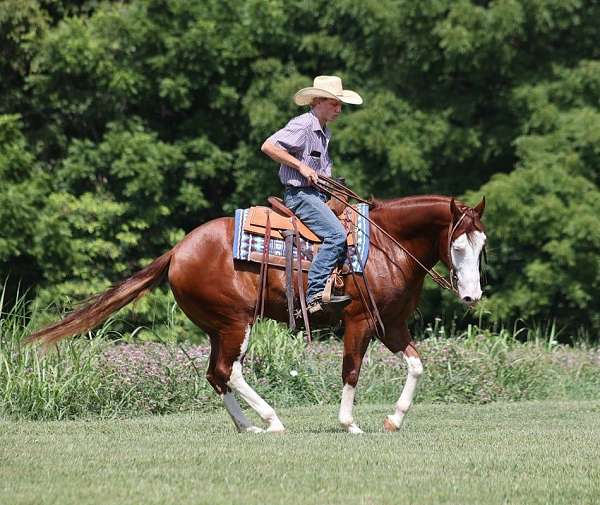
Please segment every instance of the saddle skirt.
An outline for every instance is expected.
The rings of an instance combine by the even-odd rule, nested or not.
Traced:
[[[268,214],[271,227],[271,237],[269,245],[269,264],[285,268],[286,254],[286,248],[282,233],[286,230],[293,230],[292,218],[281,214],[268,207],[257,206],[245,209],[236,209],[235,216],[233,255],[234,259],[261,263],[263,259],[264,239]],[[368,258],[369,248],[369,221],[347,208],[338,217],[348,232],[348,248],[352,262],[349,266],[356,272],[362,272]],[[308,270],[319,248],[321,241],[309,228],[296,218],[298,230],[301,237],[300,246],[303,270]],[[354,207],[367,218],[369,210],[367,204],[359,204]],[[297,257],[295,243],[292,249],[292,255],[296,265]]]

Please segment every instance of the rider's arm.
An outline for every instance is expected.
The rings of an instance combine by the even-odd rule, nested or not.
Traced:
[[[284,149],[276,145],[267,139],[261,147],[261,151],[278,163],[286,165],[295,169],[311,183],[311,184],[318,181],[318,177],[316,171],[290,154]]]

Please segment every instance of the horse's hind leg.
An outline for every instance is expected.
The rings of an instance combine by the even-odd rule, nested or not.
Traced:
[[[261,418],[268,425],[267,432],[281,432],[285,429],[273,408],[254,391],[246,382],[242,373],[242,363],[248,344],[251,328],[249,324],[243,332],[243,338],[239,337],[240,331],[231,330],[224,332],[220,332],[218,343],[215,338],[211,347],[211,357],[207,377],[210,383],[222,397],[226,408],[239,431],[258,432],[263,430],[251,424],[242,411],[231,390],[236,391]]]
[[[240,395],[252,409],[256,411],[263,421],[268,424],[267,432],[283,432],[285,429],[278,417],[274,409],[248,385],[243,376],[242,371],[242,364],[245,353],[247,349],[251,327],[249,324],[245,330],[243,342],[236,360],[233,362],[231,375],[227,385],[240,394]]]
[[[252,425],[243,412],[237,400],[227,385],[228,380],[231,373],[231,367],[223,366],[225,360],[220,356],[221,348],[219,339],[211,337],[211,352],[208,370],[206,375],[209,382],[222,399],[225,407],[239,432],[260,432],[264,430]]]

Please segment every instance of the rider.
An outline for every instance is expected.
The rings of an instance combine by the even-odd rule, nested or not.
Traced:
[[[343,89],[341,79],[336,76],[319,76],[314,79],[313,86],[301,89],[294,96],[295,103],[300,106],[310,105],[310,111],[291,119],[286,126],[273,134],[263,143],[261,150],[276,162],[280,163],[279,177],[285,188],[283,196],[284,203],[318,236],[322,239],[322,243],[308,273],[307,301],[309,312],[314,313],[322,309],[322,294],[327,280],[336,264],[344,258],[346,250],[346,232],[339,220],[326,204],[327,196],[312,185],[318,181],[318,173],[330,177],[332,164],[328,151],[331,132],[326,126],[328,122],[334,121],[341,112],[343,103],[360,105],[363,101],[359,94],[353,91]],[[331,296],[331,304],[346,305],[350,300],[350,296]]]

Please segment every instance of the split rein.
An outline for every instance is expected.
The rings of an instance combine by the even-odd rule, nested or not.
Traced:
[[[465,215],[464,213],[454,226],[450,223],[448,239],[448,258],[450,266],[450,281],[436,271],[432,268],[428,268],[405,247],[386,231],[372,220],[353,207],[346,201],[338,195],[344,196],[348,198],[352,198],[368,205],[372,204],[365,200],[341,183],[327,176],[318,175],[319,181],[313,185],[318,189],[334,198],[359,215],[382,233],[420,266],[442,289],[446,289],[458,295],[458,292],[454,285],[453,276],[454,276],[450,251],[451,238]]]

